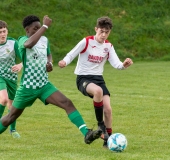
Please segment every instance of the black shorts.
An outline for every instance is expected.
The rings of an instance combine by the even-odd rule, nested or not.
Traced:
[[[109,95],[110,97],[110,93],[105,84],[105,82],[102,75],[77,75],[76,83],[77,85],[78,90],[84,95],[92,98],[94,97],[90,95],[86,92],[86,88],[89,83],[93,83],[101,87],[103,91],[103,95]]]

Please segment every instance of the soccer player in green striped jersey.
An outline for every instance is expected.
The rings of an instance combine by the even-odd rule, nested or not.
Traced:
[[[84,136],[84,140],[87,145],[93,142],[93,141],[101,136],[102,132],[100,129],[94,131],[90,129],[88,129],[82,117],[70,99],[69,99],[58,90],[53,84],[49,82],[47,73],[53,70],[52,60],[52,56],[50,50],[49,42],[47,37],[43,35],[50,26],[52,21],[48,16],[44,16],[43,21],[43,25],[41,25],[40,20],[37,16],[33,15],[28,15],[30,16],[25,17],[23,21],[23,26],[26,32],[26,36],[19,37],[19,49],[21,57],[23,64],[23,73],[21,79],[20,85],[17,91],[12,107],[11,112],[2,118],[0,122],[0,133],[4,132],[10,124],[20,116],[26,107],[31,106],[37,98],[41,100],[45,105],[52,104],[61,108],[64,109],[70,120],[73,124],[75,124],[80,131]]]
[[[0,20],[0,118],[1,118],[4,112],[5,108],[6,105],[10,113],[10,111],[14,97],[16,92],[17,86],[17,72],[19,72],[20,71],[22,67],[22,63],[18,64],[16,64],[16,58],[19,57],[18,42],[13,38],[11,38],[7,36],[8,34],[7,23],[4,21]],[[18,132],[16,130],[16,121],[14,121],[10,126],[10,132],[14,139],[15,138],[20,138],[20,136]]]

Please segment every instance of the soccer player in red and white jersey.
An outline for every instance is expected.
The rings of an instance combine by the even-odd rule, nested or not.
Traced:
[[[108,60],[112,66],[117,69],[122,70],[128,67],[134,63],[130,58],[126,58],[124,62],[121,62],[116,53],[113,46],[107,39],[111,31],[113,25],[112,20],[108,17],[102,17],[97,19],[97,23],[95,29],[96,34],[93,36],[89,36],[81,40],[64,58],[64,59],[58,62],[59,67],[63,68],[64,67],[71,63],[74,58],[79,55],[77,65],[74,72],[77,76],[77,81],[76,79],[78,89],[83,95],[88,96],[92,98],[95,111],[96,119],[98,123],[98,127],[104,132],[101,137],[104,141],[103,146],[107,148],[107,141],[108,137],[112,134],[112,110],[110,102],[110,93],[107,87],[103,78],[104,65]],[[104,112],[104,118],[102,117]]]

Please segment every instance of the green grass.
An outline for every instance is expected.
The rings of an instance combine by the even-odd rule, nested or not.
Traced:
[[[113,69],[110,65],[106,65],[104,75],[107,85],[111,93],[111,102],[113,110],[113,132],[121,132],[127,137],[128,141],[127,149],[121,153],[114,153],[108,150],[102,148],[102,141],[100,138],[90,145],[86,145],[84,142],[83,136],[79,131],[69,120],[63,110],[51,105],[45,106],[38,100],[34,103],[32,107],[26,109],[21,117],[18,119],[17,128],[22,137],[21,139],[15,140],[11,137],[8,130],[3,133],[0,137],[0,159],[5,160],[77,160],[151,160],[170,160],[169,149],[169,145],[170,139],[169,135],[170,123],[170,100],[169,96],[170,94],[169,73],[170,67],[168,62],[138,62],[125,71],[120,71]],[[66,68],[61,69],[55,65],[53,72],[49,74],[50,81],[54,84],[66,95],[72,100],[79,110],[87,123],[88,127],[92,127],[97,128],[91,99],[82,95],[77,89],[75,83],[76,76],[73,73],[75,65],[71,65]]]

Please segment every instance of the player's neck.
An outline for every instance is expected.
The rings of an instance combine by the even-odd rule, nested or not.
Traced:
[[[5,40],[1,41],[0,39],[0,45],[2,45],[6,43],[6,40],[4,41]]]
[[[97,43],[102,44],[105,42],[103,41],[97,40],[99,39],[95,36],[94,35],[94,39],[95,39]]]

